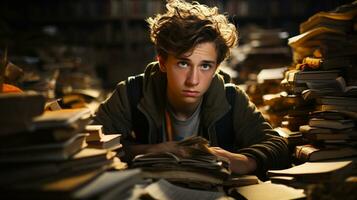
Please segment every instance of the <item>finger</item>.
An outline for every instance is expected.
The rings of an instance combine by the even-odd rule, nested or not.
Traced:
[[[224,150],[222,148],[218,147],[210,147],[210,149],[217,150]]]

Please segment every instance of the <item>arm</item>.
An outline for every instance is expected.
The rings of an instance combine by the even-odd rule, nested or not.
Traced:
[[[123,138],[128,138],[131,130],[131,117],[130,106],[128,101],[125,82],[123,81],[118,84],[116,88],[109,97],[108,99],[101,103],[96,112],[93,120],[93,124],[98,124],[103,125],[103,133],[121,133]]]
[[[229,159],[230,163],[230,167],[233,173],[244,175],[242,174],[249,174],[255,171],[257,167],[257,164],[255,160],[242,154],[237,153],[233,153],[225,150],[219,147],[210,147],[211,152],[216,155],[219,156],[224,157]]]
[[[232,170],[240,167],[244,168],[237,172],[246,172],[250,173],[252,171],[259,176],[264,177],[267,170],[270,169],[279,169],[289,167],[290,161],[289,152],[286,141],[275,132],[257,109],[254,104],[250,102],[248,97],[244,92],[237,88],[237,92],[235,102],[233,113],[233,121],[236,138],[239,149],[232,155],[229,154],[228,158],[232,161],[232,165],[239,165],[237,166],[232,166]]]

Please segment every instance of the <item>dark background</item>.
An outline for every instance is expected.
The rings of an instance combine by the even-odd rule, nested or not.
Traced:
[[[127,76],[142,72],[148,62],[152,61],[155,56],[154,50],[149,40],[149,35],[147,25],[145,21],[146,18],[164,10],[165,1],[159,0],[34,0],[30,1],[12,0],[1,0],[0,5],[0,51],[8,50],[9,58],[16,64],[48,69],[52,66],[63,67],[76,65],[81,66],[87,70],[92,70],[101,81],[101,86],[108,89],[113,87],[117,82],[126,78]],[[223,12],[229,15],[229,19],[237,26],[240,33],[244,33],[244,30],[248,27],[254,26],[265,29],[277,29],[288,32],[289,37],[299,34],[299,24],[317,12],[333,10],[338,6],[353,1],[338,0],[210,0],[199,2],[217,6]],[[245,43],[244,34],[240,34],[240,45]]]

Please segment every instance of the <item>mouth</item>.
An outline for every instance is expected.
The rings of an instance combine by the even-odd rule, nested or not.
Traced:
[[[199,91],[189,90],[183,90],[183,96],[188,97],[198,97],[200,93]]]

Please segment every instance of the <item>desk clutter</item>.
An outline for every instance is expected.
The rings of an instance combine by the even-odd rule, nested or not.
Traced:
[[[92,199],[161,199],[165,200],[196,199],[337,199],[357,199],[357,193],[357,8],[357,0],[327,12],[318,12],[299,25],[300,34],[288,39],[293,61],[290,66],[262,69],[255,77],[255,81],[245,85],[247,92],[277,133],[288,142],[292,163],[291,168],[280,170],[267,170],[267,180],[260,180],[254,175],[236,175],[231,172],[229,160],[210,154],[208,141],[199,137],[188,138],[173,144],[173,150],[136,156],[129,164],[124,162],[125,150],[122,133],[104,134],[102,125],[92,125],[91,121],[94,113],[100,102],[106,98],[105,92],[98,88],[99,84],[91,69],[81,65],[78,60],[64,60],[44,66],[40,69],[28,70],[28,66],[20,67],[10,62],[6,50],[0,61],[0,185],[1,199],[71,199],[75,200]],[[283,55],[286,63],[288,49],[284,48],[277,52]],[[270,32],[266,34],[278,36]]]

